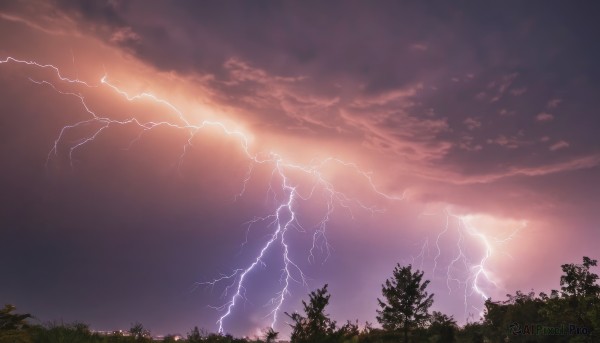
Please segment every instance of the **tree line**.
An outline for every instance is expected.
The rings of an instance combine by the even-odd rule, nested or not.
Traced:
[[[285,313],[290,320],[292,343],[338,343],[433,342],[491,342],[600,342],[600,287],[597,275],[589,269],[597,265],[597,261],[583,256],[583,264],[565,264],[561,266],[563,274],[560,278],[560,290],[552,290],[549,294],[517,291],[514,295],[508,294],[506,300],[494,301],[490,298],[485,303],[484,317],[459,327],[453,317],[436,311],[429,313],[435,296],[427,292],[430,280],[423,280],[423,271],[413,270],[411,265],[406,266],[396,265],[390,278],[382,286],[382,298],[377,298],[378,308],[376,319],[382,328],[375,328],[368,322],[361,327],[357,321],[348,321],[342,325],[331,319],[326,310],[331,296],[326,285],[310,293],[308,301],[302,301],[303,313]],[[215,342],[231,343],[254,342],[272,343],[278,341],[280,334],[271,328],[265,329],[263,337],[251,339],[211,333],[194,327],[185,337],[169,335],[159,340],[152,338],[150,332],[139,323],[134,323],[128,331],[103,334],[91,331],[88,325],[80,323],[64,324],[49,323],[45,325],[31,324],[31,314],[17,314],[14,306],[6,305],[0,312],[0,343],[56,343],[61,342],[128,343],[173,342],[177,341],[186,343]]]

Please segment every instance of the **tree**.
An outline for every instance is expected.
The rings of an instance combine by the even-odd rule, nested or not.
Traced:
[[[546,327],[556,327],[562,324],[559,322],[552,322],[550,319],[548,296],[542,292],[538,299],[534,292],[524,293],[520,291],[516,291],[515,295],[507,294],[507,300],[499,302],[493,302],[491,298],[486,300],[485,305],[485,312],[483,324],[486,338],[494,340],[499,339],[503,337],[517,342],[522,339],[532,339],[526,331],[522,333],[523,325],[528,325],[532,323]],[[520,335],[528,335],[526,337]]]
[[[387,279],[382,288],[382,293],[387,302],[377,299],[381,310],[377,310],[378,315],[377,320],[387,331],[397,331],[402,330],[404,335],[404,342],[408,342],[408,334],[410,330],[424,325],[429,316],[428,311],[433,302],[433,294],[428,295],[426,288],[430,281],[428,280],[422,282],[423,272],[418,270],[412,273],[412,266],[402,267],[398,263],[393,272],[393,278]]]
[[[11,330],[21,330],[27,326],[26,320],[32,316],[29,314],[17,314],[13,313],[16,309],[16,307],[7,303],[0,311],[0,331]]]
[[[129,329],[129,332],[134,339],[138,341],[144,341],[149,338],[150,338],[150,331],[144,328],[142,324],[138,322],[135,323],[131,325],[133,326]]]
[[[353,340],[358,340],[360,333],[357,319],[353,324],[349,319],[347,322],[336,331],[334,337],[337,342],[349,342]]]
[[[198,343],[204,341],[206,337],[208,337],[209,333],[206,329],[202,328],[203,329],[199,329],[196,325],[187,335],[187,342],[190,343]]]
[[[279,334],[279,332],[277,332],[271,327],[270,327],[265,330],[264,335],[266,343],[273,343],[278,338]]]
[[[432,337],[429,341],[444,342],[450,343],[455,341],[455,334],[458,327],[455,320],[454,320],[453,316],[448,316],[440,312],[433,311],[429,321],[430,321],[430,325],[428,330]]]
[[[597,260],[591,260],[589,257],[583,256],[583,264],[579,265],[573,264],[565,264],[561,266],[562,270],[565,274],[561,276],[560,283],[562,292],[564,296],[587,297],[596,297],[600,296],[600,286],[596,283],[598,279],[598,275],[590,272],[590,267],[597,266]]]
[[[591,331],[593,336],[596,336],[595,330],[600,329],[600,287],[597,283],[599,276],[590,271],[590,267],[597,267],[597,260],[593,260],[588,257],[584,256],[582,264],[565,264],[561,266],[563,274],[560,279],[562,301],[558,301],[558,305],[559,313],[564,317],[571,318],[578,325]]]
[[[458,335],[460,342],[481,343],[485,342],[484,337],[484,325],[479,322],[472,322],[464,325],[464,327],[459,330]]]
[[[528,324],[534,323],[540,327],[551,328],[562,327],[568,322],[570,335],[576,335],[569,338],[568,342],[585,341],[597,341],[597,331],[600,327],[600,287],[597,283],[599,276],[591,272],[590,268],[596,266],[597,261],[583,256],[583,264],[565,264],[561,266],[564,273],[560,279],[561,291],[552,290],[550,296],[542,292],[537,298],[533,291],[527,294],[518,291],[513,295],[507,294],[507,301],[493,302],[489,298],[485,304],[484,328],[487,339],[504,337],[512,341],[531,340],[528,336],[532,329]],[[557,341],[555,336],[551,338],[545,337],[549,339],[544,341]],[[540,335],[539,340],[543,340]]]
[[[24,343],[31,342],[31,338],[29,334],[26,330],[28,327],[27,319],[31,318],[30,314],[15,314],[16,307],[12,305],[6,304],[3,309],[0,309],[0,343]]]
[[[285,314],[292,319],[293,323],[289,325],[292,327],[291,342],[296,342],[300,343],[309,342],[324,342],[329,339],[334,332],[336,323],[329,318],[324,312],[325,307],[328,305],[330,297],[327,290],[327,284],[322,288],[314,291],[309,294],[309,303],[302,301],[306,317],[303,316],[296,312],[290,314],[286,312]]]

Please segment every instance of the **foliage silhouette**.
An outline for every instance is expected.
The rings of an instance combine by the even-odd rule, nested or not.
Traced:
[[[423,281],[423,272],[398,265],[394,270],[393,277],[385,282],[382,289],[386,302],[379,299],[378,321],[383,325],[383,329],[373,327],[367,321],[362,331],[357,322],[348,321],[336,330],[336,324],[325,311],[331,297],[326,286],[310,293],[308,302],[303,301],[304,315],[296,313],[286,315],[292,319],[291,342],[332,343],[377,343],[398,342],[409,338],[414,342],[479,342],[550,342],[555,343],[600,342],[600,288],[598,275],[592,272],[592,268],[597,266],[597,261],[584,256],[582,264],[563,264],[559,290],[552,290],[549,294],[517,291],[502,301],[486,300],[483,320],[458,327],[453,317],[434,310],[429,316],[428,310],[433,302],[433,295],[427,295],[426,288],[430,281]],[[141,323],[136,323],[126,332],[117,331],[112,334],[93,332],[87,324],[77,322],[69,324],[52,322],[43,325],[30,323],[35,319],[30,314],[17,314],[14,306],[6,305],[0,311],[0,343],[100,343],[175,342],[177,337],[170,335],[162,339],[153,339]],[[180,343],[271,343],[277,341],[278,333],[271,329],[266,330],[262,339],[236,338],[230,335],[215,334],[194,327]],[[575,327],[575,332],[547,332],[551,329]],[[404,331],[407,318],[409,331]]]
[[[277,332],[271,327],[270,327],[266,329],[264,335],[266,343],[271,343],[275,342],[279,335],[279,332]]]
[[[330,295],[327,290],[327,284],[322,288],[314,291],[309,294],[309,303],[302,301],[306,317],[296,312],[291,314],[284,312],[294,323],[289,325],[292,326],[291,341],[300,343],[311,342],[326,342],[334,334],[336,323],[330,319],[328,315],[324,313],[325,307],[329,304]]]
[[[560,279],[560,283],[563,296],[568,297],[598,297],[600,294],[600,286],[596,283],[599,277],[595,274],[590,272],[590,267],[597,266],[597,260],[593,260],[588,257],[584,256],[582,265],[572,264],[565,264],[561,266],[562,270],[565,274]]]
[[[151,336],[150,331],[144,328],[144,327],[141,323],[137,322],[131,325],[133,326],[129,329],[129,332],[134,339],[138,342],[144,342],[149,341],[149,340]]]
[[[403,268],[398,263],[393,272],[392,278],[387,280],[382,287],[382,293],[385,298],[385,302],[377,298],[381,310],[377,310],[377,320],[387,331],[403,331],[404,342],[408,342],[408,335],[410,330],[424,326],[429,317],[428,310],[433,303],[433,294],[429,295],[426,289],[430,281],[428,280],[422,282],[423,272],[418,270],[413,273],[411,264]]]
[[[595,342],[600,340],[600,287],[597,283],[598,275],[591,272],[590,268],[597,265],[597,261],[584,256],[582,264],[565,264],[561,266],[563,274],[560,279],[561,291],[552,290],[550,295],[541,292],[536,298],[534,291],[527,294],[518,291],[513,295],[507,294],[507,300],[500,302],[494,302],[490,299],[486,300],[484,321],[486,337],[493,342],[497,341],[501,338],[516,342]]]
[[[29,333],[25,330],[29,327],[27,320],[32,316],[29,314],[15,314],[16,307],[7,303],[0,311],[0,343],[8,342],[25,343],[31,342],[31,338]]]
[[[204,338],[209,335],[204,331],[206,330],[199,330],[197,326],[195,326],[192,330],[192,331],[188,333],[187,338],[187,342],[190,343],[198,343],[202,342]]]
[[[448,343],[455,342],[455,336],[458,329],[456,322],[452,316],[448,316],[442,313],[434,310],[429,320],[429,324],[428,331],[430,337],[430,341],[435,342],[443,342]]]

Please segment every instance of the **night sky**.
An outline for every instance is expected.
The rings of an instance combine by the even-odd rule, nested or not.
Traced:
[[[186,333],[194,326],[251,338],[272,323],[285,337],[289,332],[284,312],[299,310],[308,293],[328,282],[332,296],[328,312],[339,323],[347,319],[374,322],[382,284],[398,263],[423,270],[435,295],[433,309],[452,315],[461,323],[480,319],[485,297],[501,301],[508,292],[559,289],[560,264],[580,262],[583,255],[600,259],[600,44],[600,6],[594,1],[401,2],[317,1],[39,1],[1,2],[0,11],[0,301],[35,315],[38,321],[83,321],[98,330],[127,329],[138,320],[155,334]]]

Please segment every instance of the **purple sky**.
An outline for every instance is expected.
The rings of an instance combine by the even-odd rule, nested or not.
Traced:
[[[332,295],[329,313],[341,323],[347,319],[374,322],[380,288],[398,262],[423,269],[435,296],[434,309],[453,315],[461,323],[479,318],[484,296],[499,299],[517,290],[547,291],[559,288],[560,264],[580,262],[583,255],[599,259],[600,155],[598,15],[600,8],[595,2],[526,1],[493,3],[316,1],[286,2],[265,1],[193,2],[115,1],[22,1],[0,4],[0,162],[0,268],[3,272],[0,299],[36,316],[41,320],[83,321],[100,330],[125,329],[138,320],[156,334],[185,333],[196,325],[215,332],[228,308],[213,309],[234,300],[230,315],[221,322],[226,333],[254,336],[276,319],[275,329],[287,335],[284,311],[300,310],[308,292],[328,282]],[[271,237],[275,239],[238,287],[246,297],[234,296],[242,271],[251,266]],[[205,283],[233,273],[234,277],[211,286]]]

